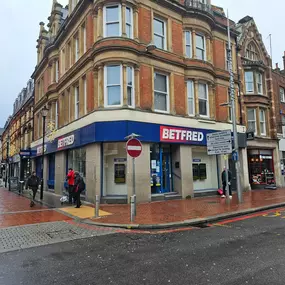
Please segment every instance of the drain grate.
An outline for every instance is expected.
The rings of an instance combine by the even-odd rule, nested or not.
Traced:
[[[69,230],[65,230],[59,231],[50,232],[46,233],[50,238],[55,239],[61,239],[70,238],[74,236],[75,235],[77,235],[77,233],[73,231],[70,228]]]

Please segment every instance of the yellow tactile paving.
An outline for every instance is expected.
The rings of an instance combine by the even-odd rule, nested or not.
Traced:
[[[83,219],[86,218],[94,217],[95,215],[95,209],[91,207],[87,206],[82,206],[79,208],[72,207],[60,208],[61,211],[66,212],[66,213]],[[110,213],[105,211],[99,210],[99,214],[100,216],[104,216],[113,215]]]

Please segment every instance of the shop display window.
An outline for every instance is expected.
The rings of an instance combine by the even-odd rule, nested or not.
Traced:
[[[85,148],[80,148],[76,149],[68,150],[68,169],[69,167],[73,168],[74,171],[78,171],[82,177],[86,178],[86,152]]]

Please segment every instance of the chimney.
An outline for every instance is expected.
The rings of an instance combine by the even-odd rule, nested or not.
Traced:
[[[284,50],[283,63],[283,68],[285,71],[285,52]]]

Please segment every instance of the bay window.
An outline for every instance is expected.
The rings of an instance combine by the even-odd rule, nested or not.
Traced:
[[[155,72],[154,77],[154,107],[156,111],[168,112],[169,110],[169,95],[168,76],[166,75]]]
[[[247,109],[247,123],[248,131],[253,131],[256,135],[256,129],[257,131],[256,124],[256,110],[252,108],[248,108],[250,109]]]
[[[246,93],[253,93],[254,91],[254,81],[253,72],[251,71],[246,71],[245,74],[245,81],[246,89]]]
[[[191,31],[185,31],[185,53],[188,58],[192,58],[192,35]]]
[[[121,13],[121,5],[118,4],[116,5],[105,6],[104,9],[104,37],[120,37],[122,33],[121,32],[121,18],[122,20]]]
[[[133,13],[132,8],[128,7],[125,7],[126,21],[126,34],[128,38],[133,38]]]
[[[167,49],[166,34],[166,22],[158,18],[154,18],[153,23],[154,29],[154,43],[157,48],[162,49]]]
[[[198,89],[199,107],[199,115],[204,116],[209,116],[209,110],[208,93],[208,85],[203,83],[199,83],[198,85]]]
[[[260,125],[260,133],[262,136],[266,136],[266,113],[264,109],[260,109],[259,115],[260,117],[259,116],[260,123],[259,121]]]
[[[188,80],[187,83],[187,91],[188,107],[188,114],[193,116],[194,114],[195,116],[195,102],[194,89],[194,85],[192,80]]]
[[[256,73],[257,88],[258,94],[263,94],[263,77],[261,73]]]
[[[133,107],[135,107],[134,88],[134,70],[133,68],[128,66],[126,70],[127,70],[127,98],[128,106]]]
[[[120,65],[108,65],[110,66],[105,66],[104,72],[105,74],[104,79],[105,77],[105,105],[106,107],[111,106],[121,106],[122,104],[123,91],[122,90],[122,66]]]
[[[201,34],[196,34],[196,58],[201,60],[205,60],[206,56],[205,58],[205,37]]]

